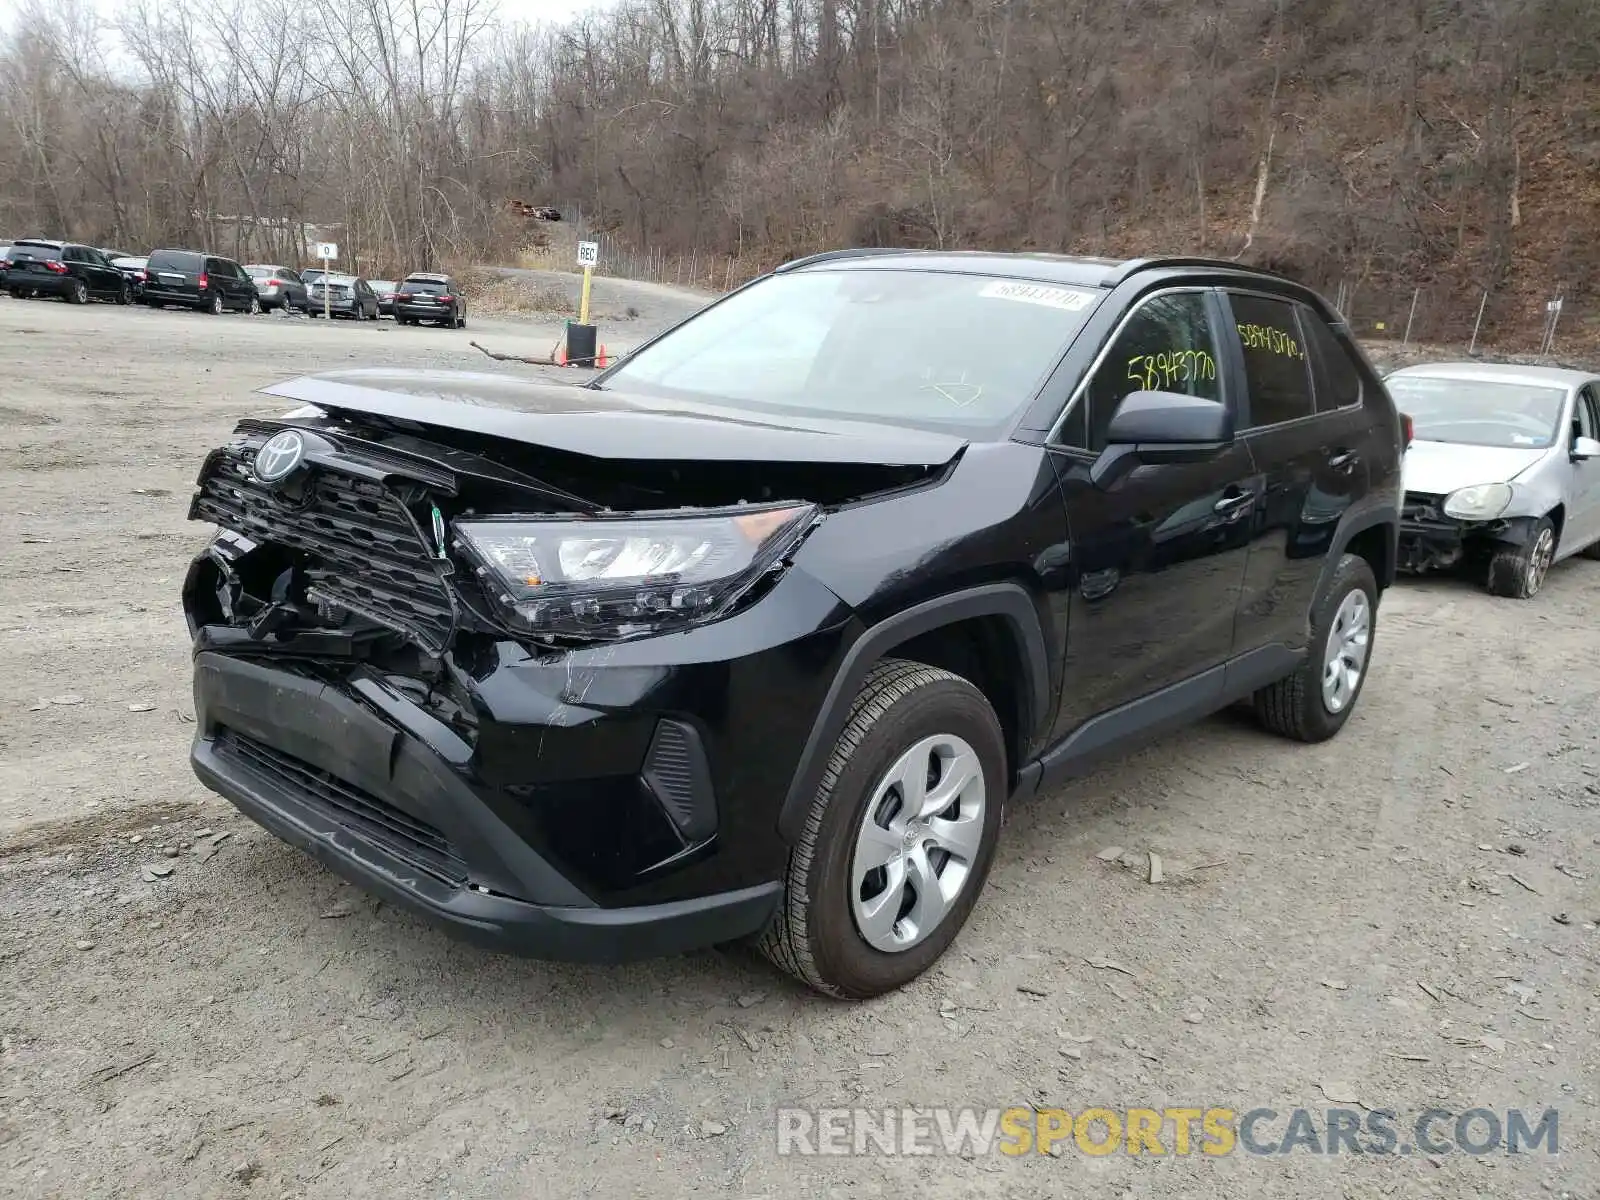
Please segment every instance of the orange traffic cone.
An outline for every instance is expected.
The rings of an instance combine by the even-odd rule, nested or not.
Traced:
[[[605,369],[608,365],[608,360],[605,346],[602,343],[599,348],[598,354],[595,365],[598,369]]]
[[[556,365],[563,367],[567,365],[567,354],[564,340],[559,346],[555,358]]]

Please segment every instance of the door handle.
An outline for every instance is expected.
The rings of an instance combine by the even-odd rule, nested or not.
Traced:
[[[1359,461],[1360,455],[1354,451],[1340,450],[1327,460],[1328,467],[1341,473],[1348,473],[1353,470]]]
[[[1253,500],[1254,492],[1245,491],[1230,495],[1225,495],[1214,504],[1214,512],[1221,513],[1228,513],[1241,507]]]

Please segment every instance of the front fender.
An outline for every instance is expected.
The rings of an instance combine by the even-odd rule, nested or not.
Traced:
[[[1050,703],[1047,643],[1034,599],[1022,585],[1014,582],[999,582],[965,589],[917,604],[867,628],[848,646],[816,718],[779,814],[779,834],[791,844],[798,841],[837,738],[846,725],[851,707],[872,667],[895,646],[942,626],[977,616],[999,616],[1005,620],[1016,642],[1017,666],[1024,678],[1028,709],[1024,714],[1024,728],[1033,729],[1046,719]]]

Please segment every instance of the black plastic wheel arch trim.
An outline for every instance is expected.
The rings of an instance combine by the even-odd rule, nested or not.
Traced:
[[[851,705],[874,664],[896,646],[940,627],[976,617],[997,616],[1006,620],[1013,632],[1026,685],[1027,710],[1022,714],[1023,744],[1041,726],[1049,711],[1049,671],[1046,641],[1032,595],[1019,583],[1003,582],[974,587],[925,601],[897,613],[866,629],[847,649],[806,741],[778,818],[779,834],[791,844],[797,841],[836,740],[846,724]]]

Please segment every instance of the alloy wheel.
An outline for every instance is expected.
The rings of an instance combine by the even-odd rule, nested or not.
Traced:
[[[1530,597],[1534,595],[1540,590],[1552,564],[1555,545],[1554,529],[1544,528],[1539,533],[1528,559],[1526,574],[1526,595]]]

